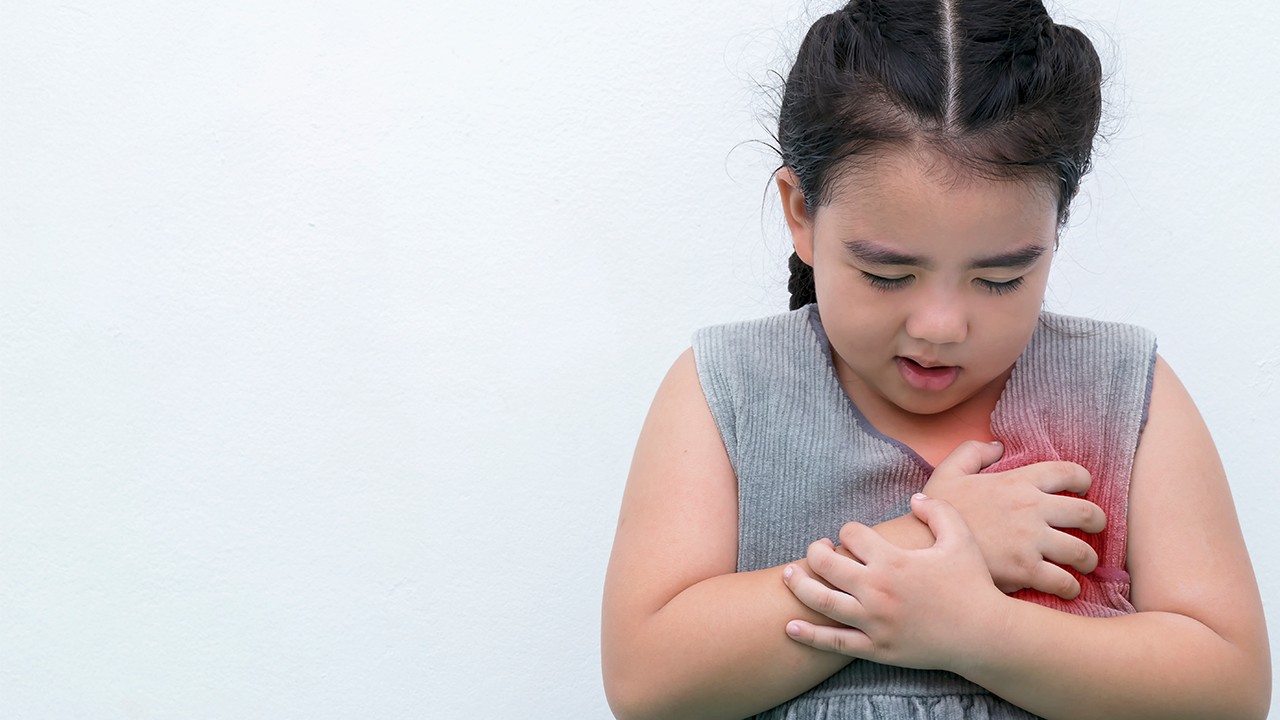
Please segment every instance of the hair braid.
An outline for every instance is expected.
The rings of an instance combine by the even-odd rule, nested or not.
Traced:
[[[788,289],[791,295],[788,309],[795,310],[808,304],[816,302],[816,292],[812,268],[801,259],[794,251],[789,260],[790,277],[788,283]]]

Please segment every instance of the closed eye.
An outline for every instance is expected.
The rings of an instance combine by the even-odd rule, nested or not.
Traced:
[[[1011,293],[1017,290],[1024,284],[1024,277],[1019,277],[1008,281],[999,282],[980,278],[974,280],[974,282],[984,289],[996,295],[1002,295]]]
[[[886,291],[904,288],[914,279],[914,276],[908,275],[897,277],[886,277],[872,274],[864,271],[860,271],[867,282],[873,287],[880,290]]]

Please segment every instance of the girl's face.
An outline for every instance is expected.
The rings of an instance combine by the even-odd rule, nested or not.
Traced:
[[[957,177],[947,161],[933,154],[899,152],[850,172],[838,185],[832,201],[808,217],[789,170],[778,175],[784,208],[799,257],[813,267],[819,313],[831,344],[837,372],[855,403],[873,420],[878,413],[904,411],[913,415],[939,415],[968,403],[989,413],[1037,324],[1056,240],[1056,203],[1044,184]]]

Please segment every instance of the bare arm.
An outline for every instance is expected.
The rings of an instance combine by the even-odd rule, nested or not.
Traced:
[[[846,665],[851,659],[791,642],[782,630],[787,619],[800,616],[821,624],[834,622],[802,606],[781,581],[781,567],[737,574],[737,481],[701,390],[691,351],[686,351],[676,362],[661,385],[640,435],[624,497],[604,591],[602,650],[606,695],[618,718],[661,717],[740,718],[759,712],[800,694]]]
[[[912,552],[894,548],[866,529],[848,525],[846,542],[862,562],[842,558],[820,543],[810,548],[812,570],[846,593],[819,584],[801,567],[790,582],[798,597],[861,630],[820,627],[801,622],[788,627],[800,642],[882,662],[952,669],[1015,704],[1048,718],[1265,718],[1270,699],[1270,658],[1260,599],[1221,464],[1208,433],[1191,399],[1163,360],[1158,359],[1148,422],[1136,456],[1131,483],[1128,562],[1137,614],[1113,618],[1085,618],[1022,602],[993,591],[974,558],[976,547],[957,513],[943,503],[919,499],[917,507],[939,534],[934,548]],[[922,633],[921,620],[934,625]]]

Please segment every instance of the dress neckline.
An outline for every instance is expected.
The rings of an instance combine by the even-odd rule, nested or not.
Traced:
[[[855,417],[857,426],[868,436],[894,448],[931,475],[936,468],[911,447],[899,440],[880,431],[869,420],[849,395],[836,373],[830,342],[821,321],[817,303],[812,303],[806,306],[811,334],[821,357],[825,359],[826,381],[843,399]],[[1034,343],[1040,328],[1039,322],[1026,347],[1015,362],[1010,375],[1000,393],[988,421],[993,435],[1003,441],[998,432],[1004,429],[1002,421],[1010,389],[1021,376],[1021,367],[1029,349]]]

